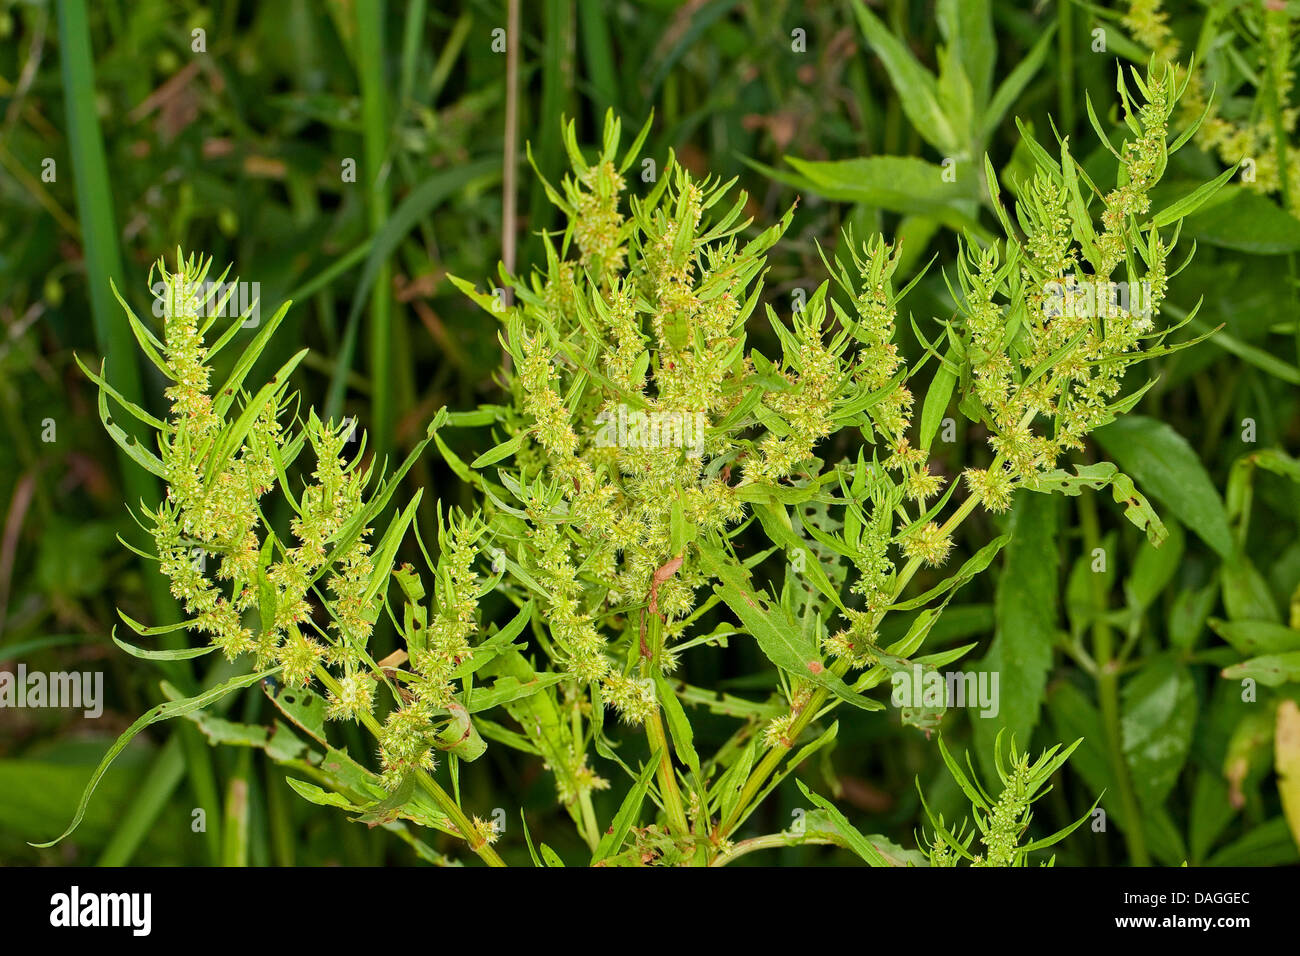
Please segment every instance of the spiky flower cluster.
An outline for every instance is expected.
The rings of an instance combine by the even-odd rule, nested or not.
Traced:
[[[817,452],[831,434],[852,423],[885,441],[899,497],[923,506],[943,484],[906,437],[913,401],[895,338],[897,251],[877,236],[836,266],[835,281],[850,297],[846,308],[829,296],[829,283],[799,298],[788,323],[766,308],[782,354],[776,361],[746,347],[745,323],[757,305],[767,250],[779,239],[790,217],[747,243],[738,242],[746,196],[727,197],[732,184],[697,180],[670,158],[658,179],[622,213],[623,176],[641,139],[618,164],[619,123],[609,119],[601,155],[589,165],[565,128],[575,172],[548,193],[570,220],[559,249],[546,237],[547,267],[526,286],[514,279],[516,307],[506,318],[505,343],[514,360],[512,387],[521,416],[501,421],[513,442],[514,466],[500,468],[502,512],[492,522],[517,549],[529,594],[543,602],[555,662],[579,683],[598,683],[602,698],[628,722],[639,723],[658,712],[651,678],[676,666],[675,640],[695,608],[695,592],[711,578],[697,559],[698,542],[735,526],[746,514],[746,502],[823,474]],[[862,592],[879,601],[895,568],[887,553],[894,540],[894,502],[883,489],[875,491],[884,507],[867,521],[861,547]],[[943,538],[924,529],[913,543],[936,563],[947,553]]]
[[[312,413],[301,435],[285,435],[280,423],[289,387],[283,377],[251,396],[240,389],[251,362],[237,362],[236,372],[214,397],[211,393],[211,356],[231,339],[228,331],[210,351],[204,340],[237,283],[207,282],[211,262],[191,257],[170,273],[160,261],[164,330],[157,352],[161,370],[174,382],[166,391],[171,413],[159,429],[159,456],[168,496],[150,515],[155,546],[172,591],[192,618],[186,627],[208,634],[229,659],[254,651],[259,669],[280,664],[287,684],[308,683],[317,664],[328,657],[351,668],[372,627],[375,601],[364,594],[372,574],[365,528],[357,528],[346,544],[331,547],[347,522],[362,509],[362,493],[370,472],[341,457],[350,427],[322,422]],[[312,479],[293,503],[291,530],[296,545],[282,547],[280,559],[274,559],[274,535],[268,547],[259,502],[277,483],[278,470],[287,466],[306,443],[317,458]],[[322,642],[313,636],[311,588],[323,574],[334,600],[327,602],[339,640]],[[260,618],[256,633],[245,617],[256,612]],[[205,570],[209,556],[219,562],[214,574]],[[149,334],[136,319],[137,335]]]
[[[1048,792],[1048,781],[1081,742],[1077,740],[1067,748],[1051,746],[1032,762],[1028,754],[1019,754],[1013,739],[1006,755],[1003,750],[1003,733],[999,733],[994,748],[994,764],[1003,789],[995,800],[981,786],[968,760],[969,777],[954,760],[940,739],[939,747],[949,770],[960,788],[971,801],[975,826],[968,830],[964,824],[954,830],[948,828],[942,817],[926,809],[932,829],[928,850],[931,865],[953,867],[964,861],[975,867],[1006,867],[1026,865],[1030,853],[1047,848],[1059,841],[1089,818],[1086,814],[1069,827],[1047,838],[1021,845],[1032,820],[1031,805]],[[977,832],[985,849],[984,853],[972,853],[971,845]]]
[[[171,406],[167,421],[155,419],[111,393],[129,412],[158,431],[158,456],[138,448],[123,432],[113,435],[168,484],[165,500],[148,514],[161,569],[189,617],[184,627],[204,635],[230,659],[252,652],[259,670],[278,670],[283,684],[302,688],[319,677],[327,683],[326,718],[333,720],[372,721],[378,685],[388,679],[401,704],[389,713],[378,737],[384,785],[395,788],[414,769],[432,769],[439,722],[466,714],[457,699],[458,668],[472,659],[477,636],[478,578],[473,568],[484,529],[480,521],[457,515],[440,528],[436,599],[431,621],[422,603],[424,592],[412,568],[397,573],[407,597],[403,633],[409,649],[410,669],[376,667],[367,649],[396,549],[412,518],[414,502],[386,535],[385,564],[379,565],[369,543],[369,520],[389,500],[399,473],[367,500],[375,464],[366,458],[364,434],[350,456],[350,443],[358,437],[353,422],[323,421],[311,410],[299,429],[283,428],[282,419],[296,399],[289,394],[287,377],[305,353],[296,355],[253,395],[242,384],[286,311],[287,304],[259,331],[222,386],[213,392],[212,358],[234,338],[246,316],[241,316],[209,347],[205,338],[237,287],[225,277],[209,283],[210,260],[179,257],[174,273],[158,262],[163,337],[157,338],[131,313],[131,325],[144,350],[173,384],[164,392]],[[262,499],[277,487],[291,511],[287,534],[277,535],[264,518]],[[315,465],[296,493],[286,475],[308,447]]]
[[[1264,2],[1255,11],[1244,6],[1242,11],[1258,16],[1258,41],[1253,57],[1260,101],[1245,115],[1225,115],[1225,105],[1243,99],[1222,95],[1212,99],[1205,76],[1197,69],[1186,75],[1186,91],[1180,102],[1179,115],[1188,126],[1201,120],[1193,137],[1197,145],[1227,164],[1249,161],[1251,175],[1242,177],[1245,187],[1269,194],[1282,191],[1284,179],[1291,186],[1286,197],[1291,213],[1300,215],[1300,154],[1283,142],[1279,151],[1279,136],[1288,139],[1294,136],[1300,111],[1289,103],[1294,86],[1292,16],[1284,3]],[[1181,54],[1181,45],[1169,26],[1162,0],[1131,0],[1122,21],[1136,40],[1150,50],[1158,63],[1172,65]],[[1249,51],[1241,56],[1241,62],[1248,62]]]
[[[1166,66],[1143,77],[1132,75],[1144,101],[1139,107],[1129,96],[1121,73],[1119,88],[1134,136],[1113,152],[1119,164],[1118,185],[1106,192],[1094,185],[1061,142],[1059,163],[1039,147],[1036,175],[1022,187],[1016,210],[1023,239],[1018,238],[1004,216],[1007,238],[1003,246],[967,247],[958,264],[963,342],[971,366],[974,395],[983,411],[995,458],[989,469],[966,469],[966,487],[990,511],[1005,511],[1016,483],[1032,484],[1066,452],[1082,448],[1085,435],[1113,418],[1124,372],[1157,351],[1167,331],[1154,328],[1170,277],[1166,262],[1177,240],[1165,241],[1150,213],[1150,192],[1167,164],[1168,119],[1179,96],[1174,71]],[[1095,222],[1087,207],[1100,204],[1100,222]]]

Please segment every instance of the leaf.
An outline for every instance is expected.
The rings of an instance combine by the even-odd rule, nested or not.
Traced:
[[[1254,620],[1226,621],[1212,618],[1209,622],[1212,629],[1245,657],[1300,650],[1300,631],[1274,621]]]
[[[1168,537],[1160,547],[1154,547],[1149,540],[1139,546],[1130,574],[1124,583],[1124,589],[1130,605],[1140,612],[1150,606],[1164,590],[1180,567],[1184,552],[1184,535],[1179,524],[1174,522],[1167,526]]]
[[[872,867],[887,867],[891,865],[859,830],[851,825],[845,816],[827,799],[813,792],[800,780],[796,780],[800,790],[814,805],[826,812],[834,823],[837,830],[847,843],[849,848]]]
[[[919,440],[921,449],[928,452],[948,407],[958,376],[951,362],[951,354],[948,359],[941,363],[936,370],[925,398],[922,410],[919,429]]]
[[[709,544],[700,543],[701,559],[712,575],[720,579],[720,583],[715,585],[715,592],[725,601],[773,664],[797,677],[811,681],[829,690],[841,699],[865,710],[881,710],[884,705],[855,693],[826,667],[814,643],[780,605],[773,605],[755,592],[750,583],[748,573],[732,559]]]
[[[1278,255],[1300,251],[1300,220],[1258,191],[1237,185],[1224,186],[1218,197],[1187,218],[1182,234],[1197,241],[1254,255]]]
[[[469,713],[476,713],[527,698],[550,686],[555,684],[566,678],[566,673],[536,675],[532,680],[522,681],[513,676],[498,677],[490,687],[476,687],[471,697],[468,709]]]
[[[563,861],[555,851],[547,844],[541,843],[539,849],[541,855],[545,862],[547,867],[564,867],[565,865]]]
[[[1005,550],[1003,569],[995,587],[995,634],[987,654],[976,669],[998,675],[997,713],[989,718],[972,719],[975,745],[986,768],[990,768],[999,731],[1006,728],[1018,742],[1027,745],[1039,721],[1059,625],[1059,554],[1057,544],[1059,509],[1057,498],[1037,495],[1015,495],[1008,529],[1011,539]]]
[[[1188,669],[1171,654],[1150,659],[1123,687],[1121,732],[1124,755],[1130,769],[1134,787],[1144,808],[1160,807],[1172,789],[1189,753],[1198,708],[1196,688]]]
[[[1223,558],[1230,558],[1235,550],[1223,502],[1196,454],[1184,438],[1166,424],[1144,416],[1128,415],[1094,432],[1099,443],[1143,488],[1196,533]]]
[[[1283,699],[1278,703],[1274,738],[1275,754],[1274,765],[1278,780],[1278,790],[1286,820],[1295,844],[1300,848],[1300,708],[1293,699]]]
[[[693,772],[699,785],[703,783],[699,757],[693,745],[693,732],[691,724],[679,699],[662,673],[657,673],[655,679],[658,698],[663,708],[669,732],[676,754]]]
[[[795,553],[803,552],[803,562],[802,573],[806,573],[816,588],[838,607],[844,610],[844,604],[837,589],[831,582],[821,562],[821,557],[790,527],[790,519],[783,505],[772,502],[755,502],[754,511],[769,539],[787,550],[793,559]]]
[[[1057,26],[1054,22],[1040,36],[1026,56],[1004,79],[981,117],[982,123],[979,133],[980,142],[987,142],[999,126],[1004,116],[1029,85],[1042,66],[1050,47]],[[991,181],[989,186],[996,189],[996,183]]]
[[[914,610],[929,603],[937,597],[962,586],[987,568],[997,554],[1011,539],[1010,535],[1003,534],[981,548],[964,563],[957,573],[917,597],[890,606],[888,610],[893,612]]]
[[[101,760],[84,790],[72,821],[63,833],[51,841],[31,845],[40,848],[51,847],[62,841],[76,829],[85,815],[86,809],[98,784],[116,757],[140,731],[157,722],[183,715],[208,706],[235,691],[252,685],[277,672],[281,668],[277,667],[266,671],[235,677],[196,696],[168,702],[152,708],[127,728],[118,738]]]
[[[795,182],[796,188],[803,186],[830,200],[856,203],[899,213],[929,216],[954,229],[970,229],[977,233],[983,232],[977,221],[962,208],[962,204],[977,201],[975,175],[958,175],[955,181],[945,182],[943,167],[915,157],[880,156],[830,161],[810,161],[787,155],[784,160],[804,177],[805,183]]]
[[[1150,224],[1157,228],[1169,225],[1193,213],[1211,198],[1237,171],[1239,163],[1226,170],[1210,182],[1204,183],[1187,195],[1161,210],[1153,216]]]
[[[1231,866],[1247,866],[1254,867],[1296,863],[1300,855],[1285,818],[1279,816],[1256,827],[1240,838],[1218,852],[1207,861],[1207,865],[1212,867]]]
[[[1074,475],[1063,469],[1050,471],[1036,477],[1032,483],[1020,486],[1033,491],[1078,496],[1084,488],[1098,490],[1110,486],[1115,502],[1125,504],[1125,514],[1129,521],[1144,532],[1151,543],[1159,548],[1167,536],[1167,529],[1144,496],[1136,490],[1131,478],[1119,471],[1112,462],[1100,462],[1090,465],[1076,465]]]
[[[323,418],[336,420],[341,416],[347,384],[361,324],[360,319],[372,286],[383,265],[390,261],[398,247],[412,229],[446,199],[463,192],[473,181],[499,175],[500,157],[456,164],[448,169],[435,172],[408,193],[384,222],[383,227],[375,236],[353,294],[337,364],[328,389]]]
[[[481,469],[502,460],[515,454],[528,437],[527,433],[521,433],[506,441],[501,443],[479,456],[469,466],[474,469]]]
[[[590,863],[594,866],[620,849],[626,836],[639,814],[640,808],[661,758],[662,750],[656,750],[642,768],[636,781],[622,803],[611,825],[601,838]]]
[[[162,478],[166,478],[166,469],[159,457],[147,449],[134,437],[129,435],[112,419],[107,403],[107,393],[101,389],[98,395],[98,410],[102,425],[116,443],[132,460],[151,473]]]
[[[1223,677],[1234,680],[1253,679],[1267,686],[1275,687],[1286,683],[1300,681],[1300,650],[1278,654],[1272,654],[1255,657],[1224,669]]]
[[[217,646],[213,645],[189,648],[154,650],[144,650],[117,638],[114,627],[111,633],[111,638],[115,644],[132,656],[146,660],[162,660],[169,661],[193,659],[215,651]]]
[[[1280,621],[1280,615],[1267,582],[1247,556],[1239,553],[1234,559],[1223,562],[1220,568],[1223,604],[1229,618],[1233,620],[1247,620]]]
[[[918,62],[900,39],[859,0],[853,0],[854,10],[862,31],[888,73],[905,114],[919,135],[946,156],[954,156],[962,152],[967,145],[961,142],[949,119],[940,107],[935,77]]]
[[[322,697],[309,687],[287,687],[269,678],[262,685],[263,691],[281,713],[290,721],[322,745],[328,745],[324,727],[326,703]]]
[[[994,33],[991,0],[940,0],[937,11],[939,23],[946,40],[957,53],[972,91],[975,111],[982,111],[991,93],[997,50],[997,41]]]

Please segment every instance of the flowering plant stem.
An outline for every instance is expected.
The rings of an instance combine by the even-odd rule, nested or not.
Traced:
[[[504,867],[504,862],[494,848],[482,838],[453,798],[423,770],[414,772],[418,784],[448,817],[475,853],[489,866]],[[342,692],[339,682],[324,666],[317,666],[315,675],[328,690],[336,696]],[[382,739],[383,729],[371,713],[361,713],[361,721],[376,739]]]
[[[818,688],[793,723],[786,738],[790,743],[778,743],[767,752],[745,784],[735,810],[718,827],[715,836],[717,840],[725,839],[747,816],[750,803],[763,787],[810,722],[818,715],[831,693],[823,688]],[[943,524],[942,531],[949,536],[968,517],[978,504],[977,498],[971,494]],[[897,600],[922,563],[922,558],[914,557],[900,570],[890,604]],[[828,668],[838,678],[843,678],[849,669],[849,661],[842,657]],[[999,454],[995,458],[990,470],[994,470],[1001,465],[1003,456]],[[883,620],[887,608],[878,615]],[[765,847],[755,846],[751,849],[760,849]]]
[[[1092,624],[1093,656],[1096,666],[1097,690],[1107,747],[1107,756],[1111,763],[1123,811],[1128,819],[1140,820],[1140,810],[1123,752],[1120,717],[1119,678],[1120,662],[1113,655],[1113,637],[1111,625],[1099,614]],[[1091,553],[1101,544],[1096,503],[1090,498],[1081,495],[1079,511],[1087,551]],[[1133,866],[1151,865],[1141,826],[1127,826],[1122,830]],[[1104,583],[1099,575],[1092,575],[1090,584],[1094,599],[1099,606],[1105,602]]]
[[[645,722],[647,737],[651,752],[659,752],[660,760],[657,775],[670,830],[676,836],[684,838],[689,836],[690,828],[670,755],[670,750],[658,707],[655,707]],[[645,639],[642,645],[642,652],[650,667],[645,676],[656,672],[662,640],[663,618],[656,612],[647,609],[642,611],[642,621],[645,626]]]

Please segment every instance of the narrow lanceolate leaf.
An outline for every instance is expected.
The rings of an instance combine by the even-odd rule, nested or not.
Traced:
[[[908,611],[923,607],[942,595],[959,588],[988,567],[996,555],[1011,539],[1011,535],[1001,535],[981,548],[965,562],[955,574],[918,596],[890,606],[889,611]]]
[[[891,865],[861,832],[851,825],[845,816],[827,799],[813,792],[801,781],[796,781],[803,795],[829,815],[840,834],[845,840],[849,848],[872,867],[887,867]]]
[[[786,672],[824,687],[846,702],[867,710],[884,709],[879,702],[855,693],[839,678],[829,671],[815,643],[779,604],[771,603],[755,591],[745,570],[736,562],[714,546],[701,543],[701,558],[711,574],[720,579],[714,590],[737,616],[771,662]]]
[[[132,656],[147,660],[185,660],[200,657],[217,650],[216,645],[203,646],[191,648],[148,650],[142,649],[123,641],[116,636],[116,631],[114,627],[111,637],[115,644]]]
[[[472,462],[470,467],[476,469],[484,468],[515,454],[527,438],[527,434],[520,434],[498,445],[479,456]]]
[[[278,672],[281,668],[277,667],[263,672],[239,676],[216,686],[196,696],[168,702],[154,707],[123,732],[101,760],[83,793],[72,821],[64,832],[51,841],[32,845],[39,848],[54,846],[73,832],[83,819],[93,793],[112,762],[139,732],[152,724],[174,717],[181,716],[209,706],[232,692],[250,686]]]
[[[943,361],[936,370],[923,404],[919,433],[920,447],[928,452],[946,412],[958,379],[957,370],[947,361]]]
[[[1191,193],[1168,206],[1153,216],[1152,223],[1155,227],[1162,227],[1173,224],[1182,218],[1190,215],[1211,199],[1217,191],[1225,185],[1235,174],[1239,165],[1237,164],[1225,171],[1213,180],[1198,187]]]
[[[602,837],[591,860],[593,865],[598,864],[616,852],[621,846],[628,832],[637,818],[642,804],[660,760],[662,751],[656,751],[644,765],[635,783],[625,798],[609,828]]]

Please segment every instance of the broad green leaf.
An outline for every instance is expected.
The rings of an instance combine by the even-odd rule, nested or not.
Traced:
[[[1300,650],[1300,631],[1286,626],[1276,621],[1256,620],[1226,621],[1212,618],[1209,623],[1212,629],[1240,653],[1249,657]]]
[[[1256,190],[1236,185],[1226,185],[1218,195],[1186,220],[1182,234],[1199,242],[1260,256],[1285,254],[1300,251],[1300,221],[1272,200]]]
[[[1130,572],[1124,583],[1124,589],[1131,605],[1140,611],[1150,606],[1164,590],[1180,567],[1184,552],[1184,535],[1178,522],[1171,522],[1167,527],[1168,537],[1160,547],[1155,547],[1147,540],[1140,544]]]
[[[973,171],[959,171],[954,182],[945,181],[943,168],[916,157],[871,157],[829,161],[810,161],[787,155],[786,161],[803,176],[806,184],[813,191],[831,200],[856,203],[899,213],[929,216],[954,229],[969,229],[981,234],[983,230],[965,207],[978,199],[976,176]]]
[[[1124,686],[1122,693],[1122,734],[1123,750],[1139,800],[1146,809],[1161,806],[1172,789],[1189,753],[1198,709],[1196,688],[1188,669],[1171,654],[1150,659]]]
[[[995,638],[976,670],[998,675],[998,710],[995,716],[982,717],[979,709],[971,709],[975,745],[988,773],[999,731],[1005,727],[1022,746],[1027,746],[1038,723],[1059,626],[1059,564],[1057,538],[1059,519],[1059,500],[1049,495],[1015,495],[1008,529],[1011,539],[1005,548],[1004,565],[995,590]]]
[[[1213,867],[1254,867],[1290,864],[1300,861],[1300,851],[1284,817],[1279,816],[1259,825],[1231,844],[1216,853],[1207,861],[1207,865]]]
[[[1229,618],[1234,621],[1245,620],[1280,621],[1280,613],[1266,580],[1245,554],[1240,554],[1224,562],[1220,568],[1223,604]]]

